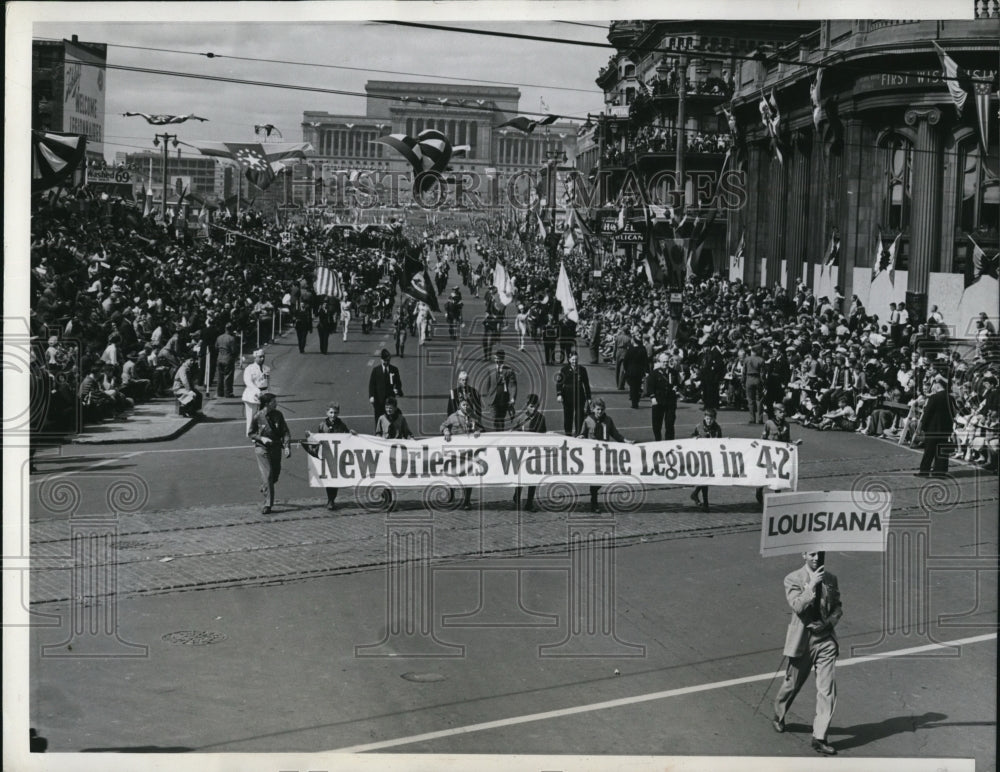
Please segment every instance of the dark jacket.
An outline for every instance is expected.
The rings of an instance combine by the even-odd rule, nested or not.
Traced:
[[[566,364],[561,367],[555,378],[558,393],[565,402],[582,403],[592,398],[589,376],[585,367],[578,365],[575,372],[570,364]]]
[[[623,365],[626,376],[630,378],[642,378],[649,370],[649,358],[645,347],[640,343],[633,341],[632,345],[626,350],[623,361]]]
[[[954,407],[947,390],[932,393],[927,400],[920,421],[920,429],[926,434],[946,437],[950,436],[954,429],[953,415]]]
[[[374,397],[376,402],[383,404],[389,396],[403,396],[403,390],[399,370],[394,365],[388,364],[388,376],[384,371],[382,363],[372,369],[369,382],[369,397]]]

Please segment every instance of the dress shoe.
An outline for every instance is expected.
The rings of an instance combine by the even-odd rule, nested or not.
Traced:
[[[524,510],[526,512],[533,512],[536,510],[535,509],[534,505],[529,503],[525,505]]]
[[[823,740],[813,737],[811,743],[812,749],[823,755],[836,755],[837,752],[835,748],[827,743]]]
[[[697,504],[701,503],[700,497],[699,496],[697,492],[693,492],[690,497],[695,504]]]
[[[773,728],[776,732],[781,733],[785,732],[785,724],[783,719],[779,719],[776,717],[774,717],[771,722]]]
[[[707,499],[703,501],[703,510],[706,512],[710,511],[709,510],[709,503]]]
[[[271,507],[266,505],[262,507],[261,514],[266,515],[271,513]]]
[[[328,502],[326,506],[327,509],[331,511],[335,510],[336,504],[333,502]]]
[[[914,472],[913,476],[918,477],[927,477],[931,476],[929,472],[921,472],[919,471],[915,473]]]

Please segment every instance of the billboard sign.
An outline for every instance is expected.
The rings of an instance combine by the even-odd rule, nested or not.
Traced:
[[[88,151],[103,155],[103,138],[105,107],[105,61],[65,40],[63,104],[63,132],[87,135]]]

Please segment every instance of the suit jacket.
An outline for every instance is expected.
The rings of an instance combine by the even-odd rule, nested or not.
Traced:
[[[645,347],[640,343],[633,343],[625,353],[623,361],[623,366],[626,376],[630,378],[642,378],[649,370],[649,358]]]
[[[564,364],[556,376],[556,382],[558,393],[566,403],[578,404],[590,400],[592,396],[588,373],[585,367],[577,365],[575,374],[570,364]]]
[[[383,404],[389,396],[403,396],[403,390],[399,371],[396,366],[388,364],[388,374],[385,373],[383,364],[379,364],[372,369],[369,382],[369,398],[374,397],[377,404]]]
[[[467,385],[463,387],[457,385],[450,390],[449,395],[446,412],[450,415],[458,411],[460,399],[464,397],[469,400],[469,411],[472,416],[477,422],[480,420],[482,409],[482,403],[480,394],[474,387]]]
[[[951,435],[954,429],[953,414],[953,408],[950,397],[947,391],[938,391],[930,395],[927,400],[920,421],[920,429],[926,434],[947,437]]]
[[[658,406],[677,402],[677,394],[676,390],[682,382],[681,375],[667,366],[666,368],[654,368],[648,380],[646,396],[656,398]]]
[[[834,627],[843,615],[837,577],[826,570],[822,583],[822,596],[818,617],[814,605],[816,594],[813,588],[809,588],[809,569],[804,566],[785,576],[784,585],[786,598],[793,612],[786,634],[786,639],[783,654],[789,657],[799,657],[808,653],[808,646],[811,634],[805,625],[821,619],[829,624],[828,630],[819,636],[812,634],[814,640],[831,638],[836,641]]]
[[[517,391],[517,384],[516,375],[510,365],[502,364],[499,374],[496,367],[492,367],[486,374],[483,391],[483,399],[485,403],[499,409],[505,409],[516,401]]]

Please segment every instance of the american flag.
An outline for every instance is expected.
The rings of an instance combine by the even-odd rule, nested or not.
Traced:
[[[317,271],[315,283],[315,291],[317,295],[321,295],[338,298],[342,296],[341,282],[339,273],[334,270],[323,260],[317,260]]]

